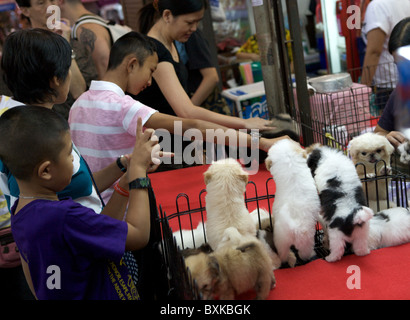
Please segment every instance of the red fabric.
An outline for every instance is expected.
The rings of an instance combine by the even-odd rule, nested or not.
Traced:
[[[362,257],[354,255],[346,256],[336,263],[330,263],[321,259],[313,261],[305,265],[293,268],[275,270],[276,283],[276,288],[272,290],[269,296],[269,300],[291,300],[342,299],[354,300],[359,299],[393,299],[397,300],[410,299],[410,243],[401,246],[386,248],[372,251],[369,255]],[[150,178],[152,183],[158,205],[162,205],[164,211],[169,215],[176,212],[176,198],[180,192],[185,193],[189,196],[190,210],[199,208],[199,192],[205,188],[203,174],[209,166],[205,165],[196,167],[150,174]],[[257,186],[258,197],[266,195],[266,180],[272,176],[261,164],[258,174],[249,177],[249,181],[254,181]],[[347,283],[349,277],[358,275],[354,273],[347,273],[347,268],[352,265],[360,267],[361,289],[348,290]],[[237,297],[239,299],[254,299],[254,293],[250,292]],[[200,220],[200,213],[193,215],[193,229]],[[177,219],[171,219],[171,226],[174,231],[178,230]],[[186,201],[179,201],[180,211],[187,210]],[[269,193],[275,193],[274,182],[270,179],[269,186]],[[248,186],[248,197],[255,197],[254,188]],[[186,216],[182,224],[184,229],[191,228]],[[267,209],[267,201],[262,201],[260,207]],[[253,203],[248,207],[251,212],[257,204]],[[205,206],[205,193],[202,197],[202,205]]]
[[[340,261],[333,263],[320,259],[311,262],[305,265],[293,268],[275,270],[276,288],[272,290],[269,296],[268,300],[406,300],[410,299],[410,243],[401,246],[386,248],[372,251],[369,255],[362,257],[351,255],[343,257]],[[350,276],[357,276],[357,272],[348,273],[347,268],[352,265],[360,267],[360,289],[348,289],[347,282]],[[238,299],[254,299],[254,293],[247,293],[238,297]]]
[[[168,216],[182,211],[197,209],[201,207],[205,207],[205,193],[200,194],[201,190],[206,188],[203,175],[210,165],[198,166],[170,171],[154,173],[149,175],[157,201],[157,205],[162,207],[163,212]],[[269,193],[273,195],[275,192],[275,186],[274,182],[271,178],[270,172],[266,170],[265,165],[261,164],[258,172],[254,175],[249,175],[249,179],[250,183],[247,188],[246,197],[251,198],[265,196]],[[269,203],[266,199],[257,204],[254,200],[248,204],[248,210],[253,211],[259,203],[259,207],[268,210],[274,200],[272,198]],[[188,215],[181,216],[182,229],[191,229],[191,223]],[[201,220],[201,212],[191,214],[194,229],[197,225]],[[177,218],[170,218],[169,222],[173,231],[180,230]],[[184,197],[176,198],[182,193],[186,194],[188,198]],[[206,212],[204,210],[204,220],[206,216]]]

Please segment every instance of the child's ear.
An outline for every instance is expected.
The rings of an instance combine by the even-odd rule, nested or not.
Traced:
[[[139,63],[137,58],[135,57],[133,57],[128,60],[127,67],[128,73],[131,73],[134,69],[135,68],[139,66]]]
[[[59,87],[60,85],[60,81],[56,76],[52,76],[54,77],[50,80],[50,87],[53,89],[55,89]]]
[[[43,162],[38,166],[37,173],[37,174],[40,179],[49,180],[52,178],[51,171],[50,165],[51,167],[51,161],[47,161],[49,160]]]

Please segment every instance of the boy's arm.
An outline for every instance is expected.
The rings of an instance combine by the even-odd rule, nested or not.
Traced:
[[[116,181],[123,176],[123,172],[120,169],[115,161],[106,167],[101,170],[97,172],[93,172],[93,176],[99,191],[102,192],[109,188]],[[125,157],[122,157],[122,163],[126,168],[127,166]]]
[[[148,189],[131,189],[128,196],[121,195],[115,191],[112,196],[101,213],[123,221],[124,213],[128,205],[126,220],[128,227],[125,250],[130,251],[141,249],[148,243],[150,232],[150,207],[148,193]],[[139,117],[137,123],[136,141],[133,152],[131,156],[126,174],[120,179],[119,184],[122,189],[128,190],[128,183],[138,178],[145,178],[148,170],[152,165],[152,155],[159,150],[158,139],[150,139],[154,131],[151,129],[147,129],[142,133],[142,121]]]
[[[207,135],[207,130],[212,129],[214,133],[220,132],[220,133],[224,132],[225,138],[225,144],[229,145],[229,136],[235,133],[237,146],[240,146],[241,143],[246,142],[246,146],[250,147],[252,144],[252,137],[244,132],[243,132],[228,128],[218,124],[201,120],[193,119],[185,119],[157,112],[154,114],[146,121],[145,126],[154,129],[165,129],[174,134],[175,129],[174,127],[175,123],[179,121],[182,125],[182,134],[189,129],[198,129],[201,133],[204,141],[217,142],[215,135]],[[259,138],[259,149],[267,152],[272,145],[278,141],[285,138],[289,138],[287,135],[279,138],[271,139]],[[228,130],[230,130],[229,134],[225,134]]]
[[[103,209],[101,213],[112,217],[118,220],[123,220],[125,211],[127,207],[128,201],[128,197],[120,194],[117,192],[113,192],[111,198]],[[127,180],[126,175],[122,175],[124,176],[119,180],[119,184],[123,189],[128,190],[128,184]]]
[[[149,240],[150,232],[150,208],[148,191],[145,187],[144,189],[129,189],[129,204],[126,219],[127,224],[128,222],[128,232],[126,242],[126,250],[137,250],[146,246]],[[153,162],[152,156],[159,150],[158,139],[151,139],[151,138],[155,131],[151,129],[146,129],[143,133],[142,119],[138,117],[136,135],[136,142],[132,153],[127,171],[128,183],[129,183],[139,178],[145,178],[148,170],[151,166]]]

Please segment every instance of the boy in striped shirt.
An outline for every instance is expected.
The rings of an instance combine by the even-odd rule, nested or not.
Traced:
[[[131,98],[125,92],[136,95],[151,84],[153,74],[157,67],[158,61],[155,43],[148,37],[137,32],[130,32],[116,41],[111,50],[108,69],[101,81],[92,81],[89,90],[81,95],[73,105],[70,111],[69,120],[72,139],[89,165],[92,171],[97,171],[118,158],[131,153],[135,136],[137,119],[142,118],[144,127],[156,129],[164,129],[176,134],[174,123],[179,121],[182,127],[180,135],[191,129],[198,129],[202,134],[201,139],[213,142],[221,141],[217,137],[218,133],[207,137],[207,130],[212,129],[214,133],[219,131],[220,135],[224,135],[222,143],[229,144],[231,139],[226,139],[228,130],[232,130],[236,142],[246,141],[246,146],[253,146],[251,136],[245,133],[227,128],[214,123],[193,119],[181,118],[161,113]],[[266,152],[280,138],[268,139],[260,138],[258,147]],[[103,198],[108,199],[113,191],[112,187],[103,193]]]

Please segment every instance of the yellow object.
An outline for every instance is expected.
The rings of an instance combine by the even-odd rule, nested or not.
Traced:
[[[252,35],[252,36],[248,38],[246,42],[242,45],[238,51],[239,52],[251,53],[260,54],[257,40],[256,35]]]

